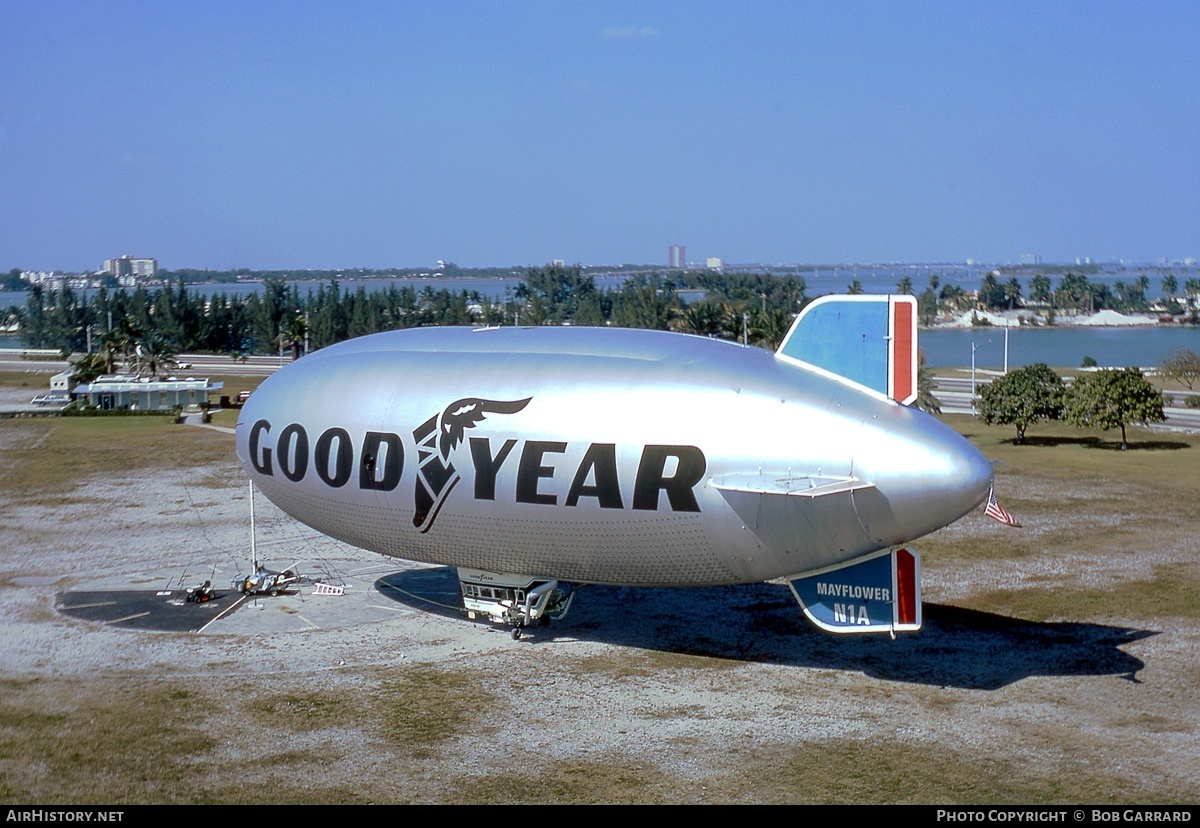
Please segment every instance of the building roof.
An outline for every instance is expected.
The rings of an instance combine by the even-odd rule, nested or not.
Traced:
[[[212,382],[207,378],[188,377],[181,379],[172,376],[165,379],[154,377],[146,377],[115,375],[104,375],[94,380],[89,384],[81,384],[74,390],[75,394],[136,392],[189,391],[211,391],[223,388],[223,382]]]

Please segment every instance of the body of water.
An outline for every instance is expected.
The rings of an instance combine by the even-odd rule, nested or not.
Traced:
[[[1200,354],[1200,328],[1146,326],[1112,327],[1079,326],[1046,328],[1010,328],[1008,343],[1008,363],[1011,368],[1042,362],[1054,367],[1079,367],[1085,357],[1091,356],[1098,365],[1112,367],[1150,367],[1159,365],[1173,349],[1182,346]],[[1003,328],[923,329],[919,335],[919,344],[924,353],[927,365],[934,367],[971,366],[973,344],[976,367],[1000,369],[1004,367],[1005,337]]]

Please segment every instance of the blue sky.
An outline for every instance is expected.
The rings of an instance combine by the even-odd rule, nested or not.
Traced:
[[[1200,5],[1194,2],[750,2],[264,2],[141,2],[0,0],[0,268],[84,270],[122,253],[158,258],[162,267],[304,268],[426,266],[441,258],[469,267],[541,264],[555,258],[592,264],[665,263],[668,244],[685,244],[689,261],[717,255],[731,262],[1010,261],[1027,252],[1050,259],[1200,257]]]

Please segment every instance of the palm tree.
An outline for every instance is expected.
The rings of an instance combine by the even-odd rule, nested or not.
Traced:
[[[105,373],[106,366],[104,357],[98,353],[87,353],[78,362],[74,364],[72,373],[70,377],[71,382],[81,384],[89,384],[98,377]]]
[[[1046,305],[1050,304],[1052,296],[1050,279],[1043,274],[1036,274],[1030,281],[1030,300],[1035,303]]]
[[[281,349],[291,349],[294,361],[300,358],[305,345],[308,331],[307,317],[297,312],[292,318],[286,321],[278,339]]]
[[[941,415],[940,403],[934,393],[935,382],[931,373],[925,364],[925,357],[922,349],[918,349],[918,361],[917,398],[913,404],[916,408],[929,414]]]
[[[1017,277],[1013,276],[1007,281],[1003,287],[1003,294],[1006,302],[1010,310],[1014,310],[1020,302],[1022,295],[1022,287]]]
[[[130,361],[130,366],[140,376],[143,370],[147,370],[151,376],[157,375],[160,368],[168,371],[178,366],[176,355],[165,338],[155,332],[151,332],[143,337],[135,344],[133,357]]]
[[[1186,308],[1190,309],[1197,296],[1200,296],[1200,278],[1188,278],[1184,284],[1184,295]]]
[[[963,310],[966,303],[967,305],[966,293],[961,286],[954,284],[948,284],[942,287],[939,295],[942,302],[946,303],[954,307],[955,310]]]
[[[101,337],[98,347],[97,353],[103,361],[105,366],[105,373],[114,375],[118,361],[123,361],[128,351],[128,334],[119,326],[110,330]]]
[[[1061,308],[1079,311],[1085,308],[1091,309],[1093,302],[1090,283],[1086,276],[1081,274],[1066,273],[1060,280],[1054,294],[1054,300],[1056,305]]]
[[[759,311],[753,315],[750,334],[756,343],[773,351],[777,350],[790,327],[792,320],[792,316],[787,310],[776,308],[771,308],[764,311]]]
[[[685,332],[697,335],[712,337],[720,336],[724,331],[723,309],[718,305],[707,301],[701,301],[686,306],[681,317],[682,328]]]

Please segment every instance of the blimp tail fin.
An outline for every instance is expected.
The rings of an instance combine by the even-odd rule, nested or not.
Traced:
[[[915,297],[904,295],[826,295],[808,304],[797,317],[775,356],[804,364],[884,395],[902,404],[912,403],[917,397],[917,318]]]

